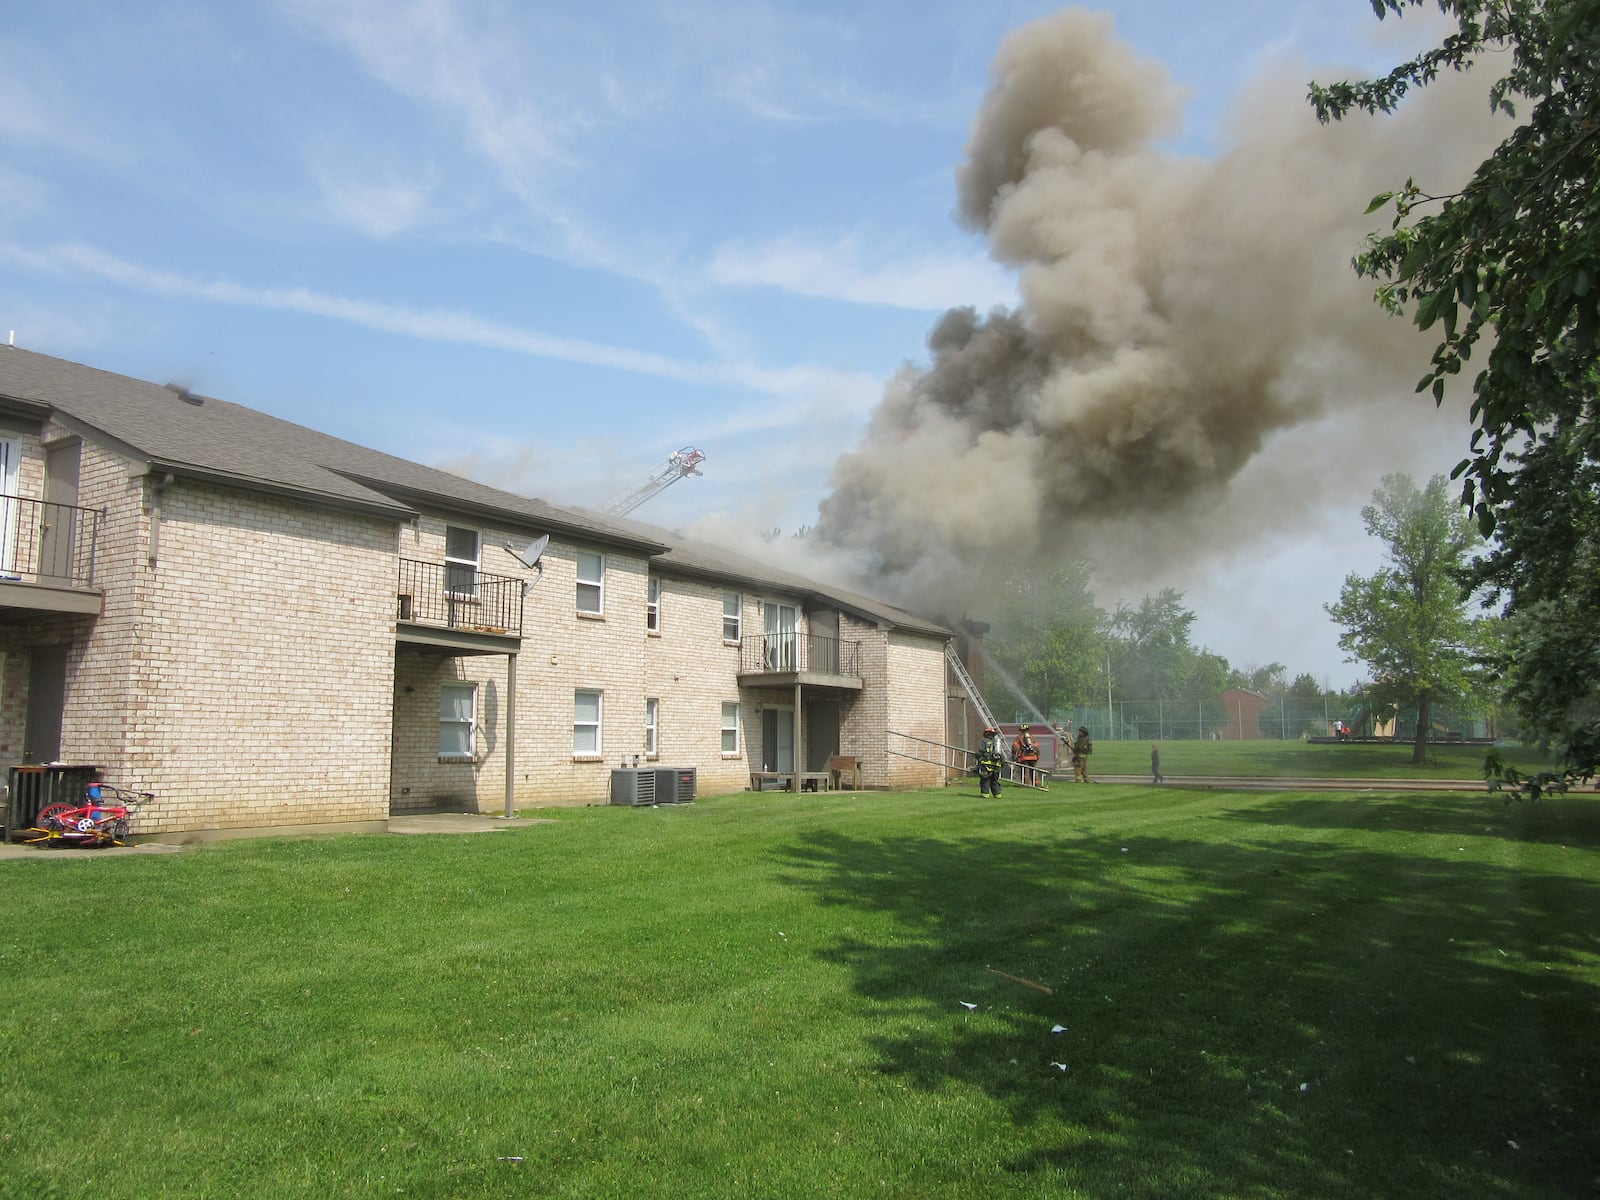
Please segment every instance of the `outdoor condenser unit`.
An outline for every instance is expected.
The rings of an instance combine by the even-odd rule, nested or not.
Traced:
[[[657,769],[634,769],[622,768],[611,771],[610,800],[611,805],[653,805],[657,803]]]
[[[691,803],[695,798],[697,783],[697,768],[656,768],[655,794],[657,803]]]

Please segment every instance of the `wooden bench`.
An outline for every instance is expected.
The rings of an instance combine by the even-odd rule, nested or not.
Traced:
[[[796,790],[796,773],[792,772],[760,771],[752,771],[750,775],[752,791],[776,790],[767,788],[768,783],[781,783],[781,790],[790,791]]]
[[[830,757],[828,766],[832,781],[832,786],[836,789],[843,789],[843,776],[848,773],[852,779],[851,787],[860,790],[860,761],[858,757],[847,755],[835,755]]]

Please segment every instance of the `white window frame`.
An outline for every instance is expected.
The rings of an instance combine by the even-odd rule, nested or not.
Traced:
[[[647,697],[645,701],[644,748],[646,758],[653,759],[659,757],[659,731],[660,699],[655,697]]]
[[[445,592],[456,598],[477,599],[479,595],[479,579],[483,540],[481,531],[467,526],[446,525],[444,558],[445,568]],[[452,532],[470,535],[473,540],[473,554],[470,559],[457,554],[451,555],[450,544]],[[471,588],[463,591],[454,586],[461,573],[469,568],[471,573]]]
[[[660,578],[652,576],[647,581],[646,626],[648,632],[654,634],[661,634],[661,610],[662,582]]]
[[[441,685],[439,695],[439,728],[438,759],[444,762],[476,762],[476,752],[478,723],[477,714],[478,684],[469,682],[452,681]],[[467,701],[467,714],[464,720],[457,716],[447,716],[447,697],[464,695]],[[459,731],[461,736],[452,739],[447,746],[446,729]],[[464,743],[465,751],[459,748]]]
[[[572,755],[575,759],[603,758],[604,693],[602,689],[588,688],[576,688],[574,694]],[[580,720],[583,715],[581,707],[584,697],[594,697],[594,715],[592,720]],[[580,745],[580,733],[592,731],[593,748]]]
[[[727,644],[738,644],[742,637],[742,593],[729,591],[723,593],[723,641]],[[730,600],[732,609],[730,613]]]
[[[721,738],[722,753],[724,757],[736,757],[740,752],[740,704],[736,702],[723,702],[721,708],[722,717]]]
[[[605,554],[587,551],[578,551],[575,556],[576,588],[576,612],[588,616],[603,616],[605,609]],[[585,597],[592,597],[593,607],[585,607]],[[586,566],[593,568],[594,574],[590,576],[584,574]]]

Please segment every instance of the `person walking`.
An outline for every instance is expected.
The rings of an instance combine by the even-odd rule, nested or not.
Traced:
[[[1160,752],[1157,744],[1152,744],[1151,751],[1151,770],[1153,778],[1153,784],[1159,784],[1164,782],[1164,777],[1161,772],[1160,761]]]
[[[1091,783],[1088,764],[1089,757],[1092,752],[1092,742],[1087,727],[1080,726],[1072,748],[1075,781],[1081,783]]]
[[[976,763],[981,796],[991,795],[997,799],[1001,796],[1001,774],[1006,759],[997,729],[988,726],[984,731],[984,740],[976,758]]]

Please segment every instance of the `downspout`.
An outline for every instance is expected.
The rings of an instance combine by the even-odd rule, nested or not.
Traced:
[[[162,516],[162,499],[165,489],[174,482],[174,474],[167,471],[151,488],[151,502],[149,507],[150,529],[148,564],[152,569],[158,565],[159,538]]]

